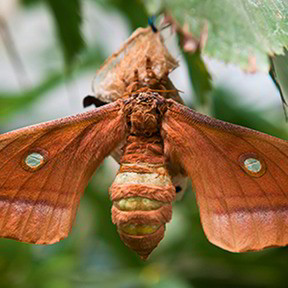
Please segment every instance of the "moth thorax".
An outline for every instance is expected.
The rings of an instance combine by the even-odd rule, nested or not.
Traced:
[[[146,259],[153,250],[158,244],[164,236],[165,224],[171,220],[172,214],[172,201],[174,201],[176,196],[175,190],[170,177],[164,165],[143,163],[131,164],[121,164],[118,174],[109,190],[111,199],[113,201],[112,212],[112,222],[117,225],[118,233],[125,244],[130,248],[139,254],[142,259]]]
[[[148,113],[144,111],[139,110],[132,113],[130,117],[131,125],[131,133],[136,135],[138,134],[151,135],[156,133],[159,131],[158,116],[156,113]]]
[[[131,125],[130,133],[134,135],[144,135],[149,136],[160,132],[160,125],[165,108],[166,110],[165,102],[161,101],[162,97],[159,94],[155,95],[151,92],[147,91],[139,93],[137,97],[131,102],[131,106],[128,105],[129,113],[129,121]]]

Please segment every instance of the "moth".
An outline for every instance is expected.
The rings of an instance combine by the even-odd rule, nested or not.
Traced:
[[[36,244],[52,244],[66,237],[71,229],[80,200],[90,178],[105,157],[116,151],[119,158],[120,167],[109,193],[112,203],[112,221],[116,224],[119,235],[126,245],[139,254],[142,259],[146,259],[164,236],[165,226],[172,218],[172,204],[176,198],[177,190],[173,180],[177,175],[191,178],[199,206],[202,225],[209,241],[226,250],[236,252],[258,250],[272,246],[284,246],[288,244],[288,142],[250,129],[220,121],[198,113],[179,103],[177,93],[168,77],[168,73],[157,73],[153,67],[153,61],[147,53],[144,68],[134,70],[127,84],[127,78],[119,82],[123,90],[112,102],[85,113],[13,131],[0,135],[0,236]],[[158,72],[163,70],[167,59],[164,59]],[[121,91],[114,86],[108,91]],[[142,34],[133,39],[137,42]]]
[[[160,90],[169,90],[169,93],[161,93],[167,98],[173,99],[179,103],[184,104],[176,88],[170,80],[168,76],[174,69],[178,67],[178,63],[169,52],[164,43],[164,39],[159,32],[155,32],[155,28],[150,27],[146,28],[138,28],[119,49],[109,57],[97,72],[93,80],[92,85],[93,96],[84,97],[83,104],[84,108],[93,104],[97,107],[110,103],[120,98],[124,98],[128,91],[132,91],[138,84],[138,89],[141,85]],[[177,191],[177,200],[181,199],[187,187],[187,177],[180,173],[174,173],[172,177],[172,181]],[[123,152],[123,145],[119,145],[110,155],[120,164],[120,159]],[[141,79],[141,83],[137,83],[139,79]],[[127,88],[130,84],[130,88]]]

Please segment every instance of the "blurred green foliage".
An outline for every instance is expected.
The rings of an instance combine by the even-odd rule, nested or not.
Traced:
[[[168,224],[165,238],[151,256],[148,261],[144,263],[122,243],[112,222],[110,213],[111,205],[107,192],[113,178],[110,167],[104,163],[99,169],[88,187],[81,203],[76,222],[70,236],[59,243],[49,246],[37,246],[4,239],[0,239],[0,288],[22,287],[21,288],[116,287],[139,287],[176,288],[201,287],[287,287],[288,255],[288,248],[268,249],[260,252],[236,254],[230,253],[214,246],[207,241],[201,226],[195,196],[190,187],[181,202],[175,203],[172,222]],[[209,92],[210,101],[208,101],[211,113],[218,118],[253,128],[288,140],[287,126],[276,117],[274,121],[265,119],[266,112],[248,108],[237,104],[235,91],[230,91],[210,85],[210,76],[200,58],[186,55],[186,61],[193,85],[199,98],[195,101],[207,104],[205,92]],[[104,60],[102,48],[98,45],[84,47],[81,32],[81,1],[61,1],[43,0],[47,5],[55,20],[57,34],[61,44],[66,65],[73,67],[73,74],[75,78],[92,68],[96,69]],[[15,117],[59,85],[73,80],[72,76],[63,77],[63,70],[47,73],[47,77],[40,82],[20,92],[9,92],[0,90],[0,130]],[[141,1],[129,2],[129,7],[126,1],[95,1],[94,2],[127,18],[132,30],[139,26],[145,26],[148,14]],[[41,0],[21,0],[26,4],[37,4]],[[31,9],[32,5],[27,5],[25,9]],[[276,115],[282,111],[277,109]],[[75,57],[81,52],[79,58]]]
[[[65,62],[67,67],[69,67],[78,53],[84,48],[84,43],[81,32],[82,13],[81,12],[81,0],[68,0],[70,1],[62,0],[22,0],[23,4],[30,5],[35,5],[40,2],[44,2],[51,11],[51,15],[52,15],[55,23],[57,35],[60,43],[61,43],[63,53]]]
[[[288,76],[288,52],[286,48],[284,50],[284,55],[274,55],[276,56],[270,58],[271,64],[270,74],[275,83],[276,86],[278,87],[283,104],[284,112],[286,112],[286,118],[288,118],[288,88],[288,84],[287,80]]]
[[[196,107],[201,108],[209,107],[210,103],[209,98],[210,100],[209,93],[211,92],[212,88],[211,80],[211,76],[201,56],[200,49],[196,49],[195,53],[182,52],[188,67],[189,78],[191,79],[192,86],[194,90],[196,103]]]

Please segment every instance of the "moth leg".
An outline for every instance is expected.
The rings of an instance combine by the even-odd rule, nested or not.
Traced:
[[[161,86],[166,87],[167,87],[167,81],[169,73],[170,73],[168,69],[167,69],[163,75],[159,80]]]
[[[147,57],[146,62],[146,76],[144,80],[146,82],[145,85],[147,85],[149,88],[156,89],[158,88],[159,80],[157,76],[154,72],[152,68],[152,62],[150,58],[151,57]]]
[[[127,82],[125,78],[123,78],[121,79],[124,84],[125,88],[127,89],[129,87],[129,83]]]
[[[127,87],[127,92],[130,93],[131,93],[138,90],[140,87],[139,76],[138,69],[135,69],[134,71],[134,75],[132,83]],[[129,84],[127,83],[124,79],[124,83],[125,83]]]
[[[169,70],[166,70],[162,77],[159,80],[159,90],[169,90],[169,85],[168,80],[169,80],[168,76],[169,74]],[[168,92],[163,92],[161,93],[163,97],[167,98]]]
[[[167,92],[163,92],[167,90],[169,86],[167,81],[169,73],[169,70],[165,71],[165,72],[161,78],[158,78],[152,68],[152,62],[150,58],[151,57],[147,57],[146,62],[146,73],[147,75],[145,81],[147,86],[152,89],[163,90],[160,94],[164,97],[166,98],[167,94]]]
[[[154,72],[152,68],[152,62],[150,58],[151,57],[147,57],[146,62],[146,69],[147,77],[156,81],[156,80],[158,81],[159,80],[155,73]]]

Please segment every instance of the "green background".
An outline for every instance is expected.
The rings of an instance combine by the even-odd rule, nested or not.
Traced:
[[[165,238],[147,261],[143,262],[121,242],[110,217],[111,204],[107,192],[117,169],[112,159],[108,159],[98,170],[88,187],[82,200],[75,224],[69,237],[59,243],[50,246],[32,245],[5,239],[0,240],[0,288],[23,287],[55,288],[78,287],[160,287],[166,288],[207,287],[287,287],[288,259],[288,248],[272,248],[259,252],[236,254],[225,251],[209,243],[204,234],[201,226],[194,193],[189,186],[182,201],[175,203],[173,210],[173,220],[167,227]],[[5,74],[5,67],[9,66],[11,78],[2,76],[10,83],[0,83],[0,132],[77,112],[84,111],[81,105],[81,100],[90,90],[90,83],[96,70],[111,52],[103,38],[115,38],[114,33],[101,35],[101,25],[109,32],[109,25],[114,28],[119,18],[129,34],[139,26],[146,27],[149,14],[146,10],[147,1],[90,1],[24,0],[2,17],[1,32],[2,44],[0,52],[3,62],[0,62],[1,73]],[[188,85],[194,87],[194,97],[188,96],[188,101],[193,107],[206,112],[220,119],[250,127],[288,140],[288,133],[280,101],[274,105],[258,107],[240,100],[250,95],[242,95],[240,87],[231,89],[212,81],[200,56],[201,55],[184,55],[183,60],[187,65]],[[36,20],[45,21],[41,14],[49,19],[47,26],[51,28],[51,35],[43,32],[40,48],[26,53],[22,51],[28,44],[39,43],[39,38],[23,39],[23,35],[17,34],[17,28],[27,22],[31,33],[38,28]],[[97,41],[89,40],[81,27],[89,22],[88,9],[82,9],[86,2],[100,12],[92,16],[98,28]],[[82,78],[88,83],[85,91],[79,83]],[[119,48],[125,37],[123,36],[117,45]],[[173,6],[176,2],[171,0],[166,3]],[[105,21],[105,15],[109,15],[109,20]],[[55,98],[53,94],[61,95]],[[93,40],[93,28],[91,34]]]

